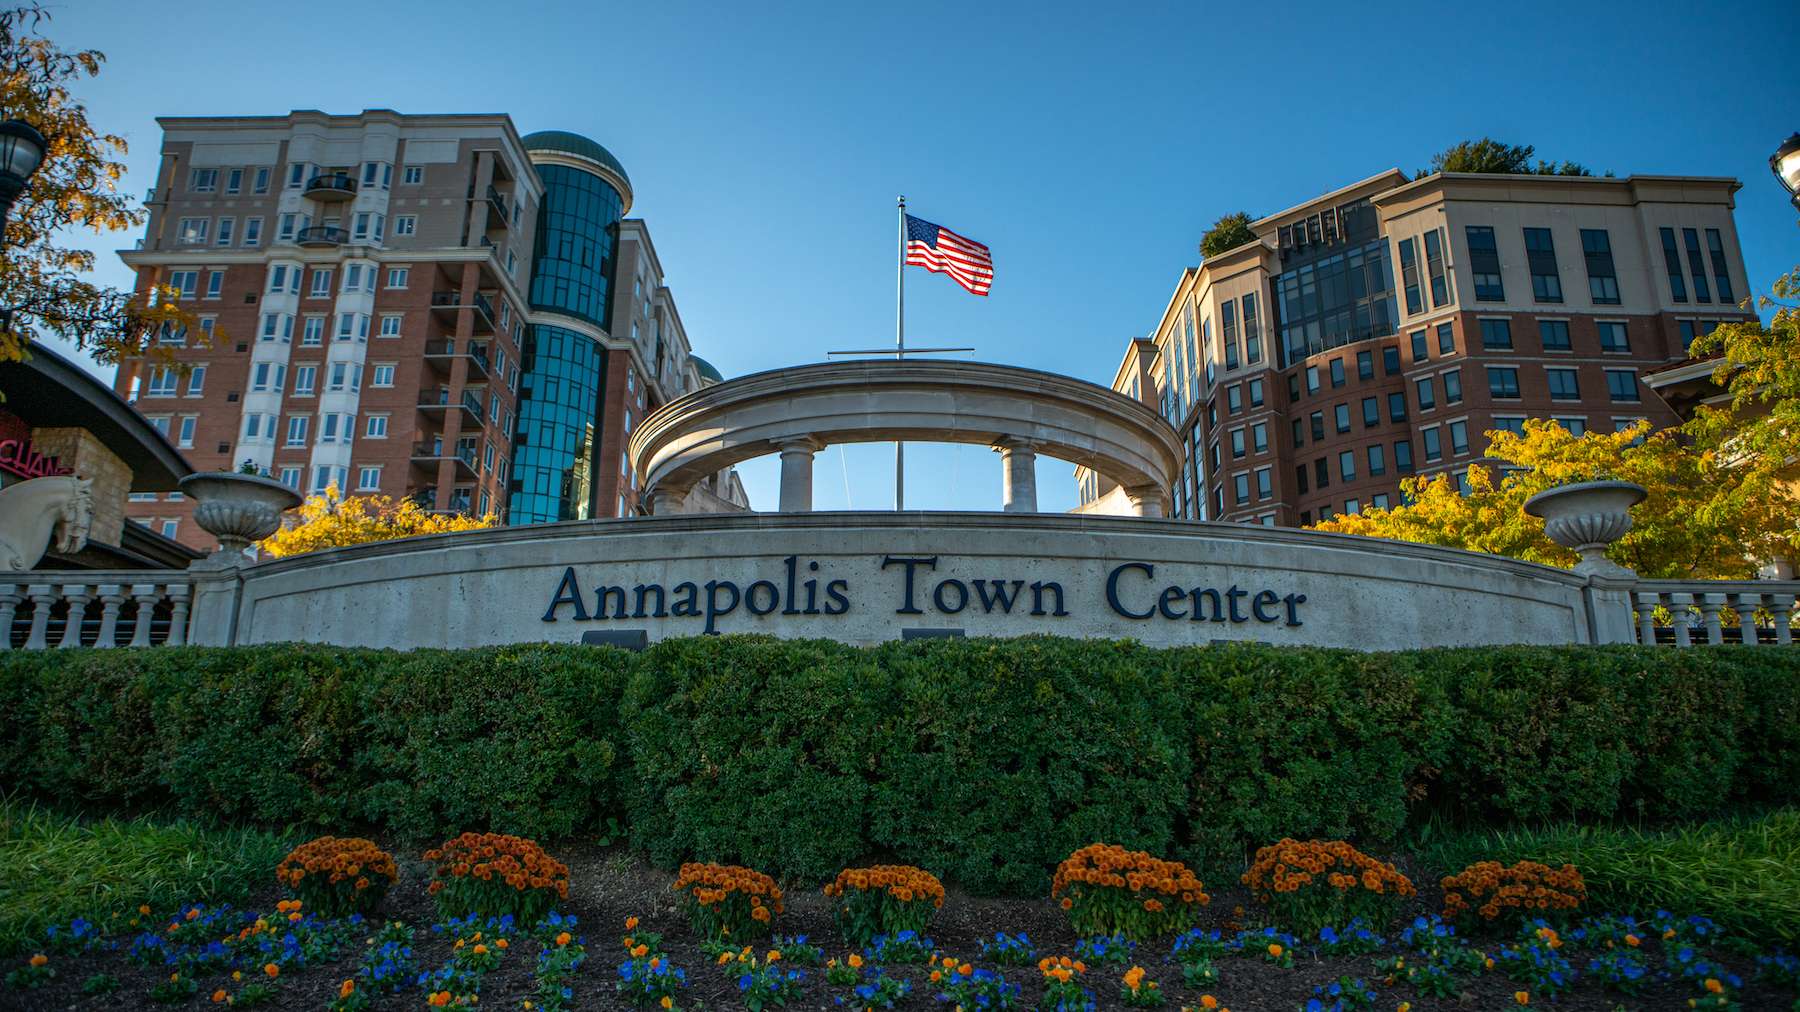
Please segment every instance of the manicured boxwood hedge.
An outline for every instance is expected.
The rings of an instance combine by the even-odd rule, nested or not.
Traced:
[[[9,788],[111,812],[160,807],[209,820],[381,829],[418,841],[483,827],[554,840],[624,819],[634,844],[663,864],[694,858],[727,860],[814,882],[857,860],[889,858],[928,867],[976,893],[1041,894],[1057,859],[1096,839],[1182,856],[1208,869],[1237,864],[1248,849],[1284,835],[1345,837],[1379,847],[1425,819],[1496,827],[1545,820],[1680,820],[1800,801],[1800,651],[1771,649],[1485,648],[1380,654],[1251,646],[1155,650],[1125,642],[1048,639],[939,641],[856,648],[829,642],[716,637],[665,642],[639,655],[598,648],[538,646],[405,653],[313,647],[17,652],[0,655],[0,772]]]

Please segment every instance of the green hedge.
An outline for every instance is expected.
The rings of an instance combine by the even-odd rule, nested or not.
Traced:
[[[1427,819],[1495,828],[1544,820],[1680,820],[1800,801],[1800,650],[1487,647],[1383,654],[1246,646],[1154,650],[1129,642],[1048,639],[935,641],[856,648],[830,642],[714,637],[665,642],[639,655],[598,648],[539,646],[404,653],[307,647],[17,652],[0,655],[0,774],[26,792],[110,811],[163,807],[208,820],[384,829],[412,841],[483,827],[553,840],[625,819],[634,845],[665,865],[692,858],[736,861],[799,880],[820,881],[852,861],[884,857],[922,865],[978,893],[1040,894],[1057,859],[1096,839],[1182,856],[1208,870],[1229,867],[1253,847],[1284,835],[1344,837],[1380,847]]]

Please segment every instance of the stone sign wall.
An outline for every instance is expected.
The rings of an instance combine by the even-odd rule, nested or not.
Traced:
[[[709,633],[757,633],[869,643],[899,638],[905,630],[959,631],[968,636],[1056,635],[1135,638],[1158,646],[1244,640],[1379,650],[1439,645],[1592,642],[1587,576],[1492,556],[1363,538],[1246,526],[1128,518],[980,513],[816,513],[680,516],[511,528],[337,549],[237,570],[235,630],[196,628],[196,641],[276,642],[289,640],[399,648],[579,640],[588,631],[642,632],[650,639]]]

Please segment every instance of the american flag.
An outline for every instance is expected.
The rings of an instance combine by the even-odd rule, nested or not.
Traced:
[[[993,282],[993,268],[989,247],[940,226],[907,214],[906,264],[923,267],[932,272],[945,273],[972,294],[986,296]]]

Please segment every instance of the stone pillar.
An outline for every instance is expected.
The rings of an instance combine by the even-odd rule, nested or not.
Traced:
[[[123,585],[101,585],[98,589],[103,608],[100,628],[94,646],[98,648],[110,648],[116,646],[117,626],[122,606],[126,599]]]
[[[132,638],[128,645],[132,647],[147,647],[151,645],[150,634],[154,610],[161,597],[159,586],[155,584],[132,584],[129,589],[131,594],[137,605]]]
[[[1133,514],[1140,517],[1159,518],[1164,516],[1163,491],[1155,485],[1124,486],[1124,491],[1133,509]]]
[[[126,463],[86,429],[67,427],[43,427],[32,430],[33,449],[55,457],[76,476],[92,480],[92,515],[88,539],[99,544],[116,546],[121,543],[125,520],[125,508],[133,476]]]
[[[670,516],[682,513],[686,495],[681,493],[659,487],[650,493],[649,505],[651,514],[655,516]]]
[[[168,592],[172,602],[172,616],[166,646],[182,646],[188,642],[189,617],[189,603],[190,587],[185,584],[170,585]],[[148,629],[148,620],[144,623]]]
[[[813,508],[813,457],[820,445],[809,438],[782,443],[779,447],[781,466],[780,477],[779,512],[811,512]]]
[[[24,597],[17,592],[17,585],[6,585],[0,591],[0,651],[10,650],[11,631],[17,607],[24,601]]]
[[[65,626],[58,644],[58,648],[72,648],[81,646],[80,640],[81,628],[87,604],[93,598],[86,584],[72,584],[62,586],[62,596],[67,601],[68,609]]]
[[[186,636],[185,641],[198,646],[234,646],[237,639],[236,619],[242,592],[242,569],[249,565],[248,560],[237,552],[221,552],[191,564],[188,571],[192,577],[192,620],[188,621],[186,603],[177,593],[189,588],[174,584],[169,589],[174,605],[169,645],[183,645],[176,640],[177,635]]]
[[[1002,458],[1003,512],[1038,513],[1035,479],[1036,444],[1022,440],[1006,440],[992,447]]]
[[[24,645],[25,649],[32,650],[45,649],[47,645],[47,625],[51,609],[58,597],[52,585],[29,585],[27,595],[33,603],[33,612],[28,637]]]

